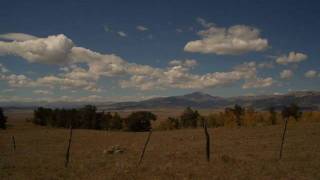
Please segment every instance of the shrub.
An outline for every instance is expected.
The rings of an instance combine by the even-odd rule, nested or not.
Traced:
[[[177,118],[172,117],[168,117],[167,119],[161,122],[160,121],[159,129],[164,130],[168,130],[179,129],[180,127],[179,119]]]
[[[222,118],[220,113],[216,113],[212,114],[209,114],[206,118],[208,126],[209,127],[219,127],[224,126],[224,119]]]
[[[224,112],[222,112],[224,113],[220,112],[220,117],[223,119],[225,127],[226,126],[230,126],[232,127],[237,126],[236,122],[236,118],[231,108],[226,108]]]

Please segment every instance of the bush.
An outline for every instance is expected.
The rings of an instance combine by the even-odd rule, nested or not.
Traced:
[[[133,131],[137,132],[148,131],[151,129],[151,120],[155,121],[157,116],[152,113],[147,111],[139,111],[137,112],[132,112],[125,120],[125,124],[128,131]]]
[[[7,118],[4,114],[3,110],[0,106],[0,129],[6,129],[6,126]]]
[[[302,115],[302,111],[301,111],[299,106],[293,103],[291,104],[289,104],[291,105],[287,107],[287,106],[284,107],[281,113],[282,113],[282,117],[284,118],[288,118],[293,117],[297,122],[298,120]]]
[[[172,117],[168,117],[168,118],[160,123],[159,128],[159,129],[164,130],[168,130],[179,129],[180,127],[179,119],[177,118]]]
[[[219,127],[224,126],[224,120],[221,116],[221,114],[215,113],[213,114],[209,114],[206,118],[208,127]]]
[[[186,128],[187,127],[191,127],[196,128],[198,123],[197,124],[200,115],[199,115],[198,111],[194,111],[189,107],[187,107],[184,111],[180,117],[180,120],[181,126]]]

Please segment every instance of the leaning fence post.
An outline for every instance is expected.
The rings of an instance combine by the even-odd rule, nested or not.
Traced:
[[[72,125],[72,121],[70,121],[70,126],[69,137],[68,146],[65,158],[65,167],[67,167],[69,162],[70,150],[72,137],[72,133],[73,129]]]
[[[280,148],[279,160],[281,160],[282,156],[283,146],[285,138],[286,131],[287,127],[288,118],[285,118],[285,123],[284,130],[282,136],[282,140]]]
[[[203,120],[203,126],[206,139],[206,156],[208,163],[210,160],[210,138],[207,128],[207,124],[206,120]]]
[[[141,156],[140,155],[140,159],[138,164],[139,166],[141,162],[142,162],[146,148],[148,144],[152,133],[152,129],[150,129],[148,135],[147,139],[144,145]]]
[[[16,137],[12,136],[12,145],[14,153],[16,149],[16,145],[15,138]]]

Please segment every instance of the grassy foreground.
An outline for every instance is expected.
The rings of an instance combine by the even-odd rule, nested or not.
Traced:
[[[171,131],[157,131],[153,133],[142,164],[138,168],[137,164],[147,133],[111,132],[88,130],[74,130],[71,148],[70,167],[64,168],[64,157],[67,146],[68,130],[36,126],[30,123],[25,122],[25,114],[9,114],[9,129],[0,132],[0,179],[320,179],[320,123],[289,123],[282,161],[278,161],[280,141],[282,130],[282,125],[259,127],[250,127],[234,128],[226,127],[210,129],[211,140],[211,161],[207,163],[205,157],[205,142],[203,129],[186,129]],[[121,154],[109,154],[105,152],[113,145],[118,145],[126,150]],[[14,134],[16,141],[16,151],[13,152],[11,138]]]

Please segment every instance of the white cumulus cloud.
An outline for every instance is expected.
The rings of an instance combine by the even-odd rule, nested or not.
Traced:
[[[141,25],[139,25],[135,28],[140,31],[145,31],[150,30],[146,27]]]
[[[285,69],[287,70],[283,70],[280,74],[280,77],[283,79],[289,79],[293,77],[293,71],[291,70]]]
[[[14,55],[19,56],[25,59],[30,62],[40,63],[53,64],[62,64],[67,63],[71,60],[68,57],[71,50],[74,45],[72,41],[64,35],[60,34],[61,35],[57,35],[49,36],[46,38],[29,39],[24,41],[14,41],[8,42],[0,41],[0,55]]]
[[[317,71],[313,70],[310,70],[306,72],[305,75],[306,78],[315,78],[317,75]]]
[[[260,30],[256,28],[250,26],[242,25],[235,25],[228,28],[221,27],[217,27],[217,26],[211,23],[206,22],[205,20],[200,18],[198,22],[207,29],[199,31],[198,34],[201,38],[200,40],[196,40],[188,42],[183,49],[188,52],[196,52],[208,54],[208,53],[219,54],[217,55],[231,54],[233,55],[245,53],[253,51],[262,51],[268,48],[268,40],[260,37]]]
[[[37,37],[32,35],[21,33],[8,33],[6,34],[0,34],[0,39],[10,40],[17,41],[21,41],[32,40],[37,39]]]
[[[118,31],[117,34],[122,37],[127,37],[127,34],[126,33],[122,31]]]
[[[307,59],[309,57],[305,54],[301,53],[292,51],[288,55],[284,55],[280,56],[276,59],[276,63],[284,65],[286,65],[290,63],[298,63]]]
[[[242,88],[244,89],[253,88],[263,88],[268,87],[274,84],[274,82],[273,78],[269,77],[267,78],[255,78],[251,80],[249,80],[243,84]]]

